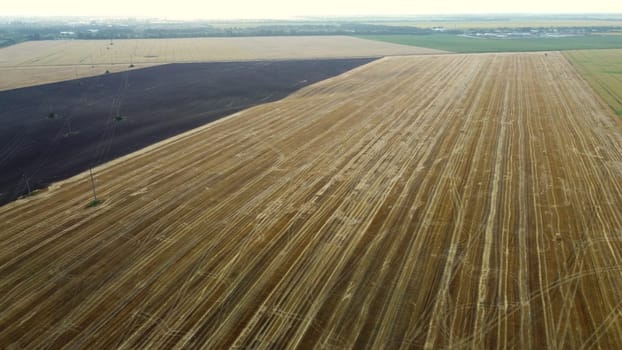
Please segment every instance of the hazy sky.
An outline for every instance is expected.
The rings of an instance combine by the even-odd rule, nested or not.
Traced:
[[[490,13],[622,13],[622,0],[512,0],[427,0],[423,1],[411,0],[305,0],[301,1],[291,0],[221,0],[217,1],[203,0],[155,0],[149,1],[137,0],[0,0],[0,16],[28,15],[45,16],[72,15],[99,16],[124,16],[161,17],[175,19],[218,18],[283,18],[308,15],[334,15],[338,16],[444,14]]]

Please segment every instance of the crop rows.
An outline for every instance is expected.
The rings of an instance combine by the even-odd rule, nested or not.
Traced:
[[[622,342],[622,129],[619,122],[560,53],[389,57],[306,88],[281,101],[255,107],[95,169],[95,180],[103,205],[85,209],[90,197],[88,177],[84,174],[54,186],[49,192],[0,208],[0,343],[26,348],[171,348],[175,347],[230,348],[553,348],[620,348]]]

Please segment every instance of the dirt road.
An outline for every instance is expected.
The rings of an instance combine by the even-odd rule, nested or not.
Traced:
[[[86,209],[91,191],[85,175],[67,181],[48,193],[0,208],[0,343],[27,348],[174,348],[374,348],[618,348],[622,347],[622,130],[620,122],[559,53],[431,56],[383,59],[304,89],[286,99],[253,108],[95,170],[98,195],[106,201],[98,207]]]

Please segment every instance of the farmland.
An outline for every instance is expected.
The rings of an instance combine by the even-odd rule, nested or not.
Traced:
[[[616,112],[618,115],[622,116],[622,59],[622,50],[584,50],[582,51],[569,51],[564,54],[593,87]]]
[[[95,169],[95,180],[102,205],[87,209],[90,187],[85,173],[55,185],[46,193],[0,207],[0,343],[19,348],[172,348],[177,347],[230,348],[598,348],[613,349],[622,347],[621,305],[622,291],[622,124],[560,53],[401,56],[382,59],[304,89],[282,100],[260,105],[165,141]]]
[[[602,27],[606,26],[613,27],[622,27],[622,20],[611,19],[607,20],[603,19],[599,20],[593,19],[553,19],[549,18],[545,19],[532,19],[508,18],[504,20],[497,19],[485,20],[480,19],[468,20],[449,20],[445,19],[439,20],[429,20],[424,19],[418,20],[380,21],[374,21],[369,23],[392,26],[412,26],[425,28],[442,27],[449,29],[473,29],[520,28],[530,27],[535,28],[577,27]]]
[[[0,92],[0,167],[0,204],[4,204],[34,189],[40,189],[52,182],[63,179],[156,142],[252,106],[280,99],[301,88],[367,63],[373,59],[329,59],[321,60],[268,61],[172,64],[52,84]]]
[[[609,49],[622,48],[622,36],[612,35],[594,35],[574,37],[544,38],[510,39],[489,39],[477,38],[446,34],[434,34],[432,35],[394,35],[372,36],[361,36],[361,38],[388,42],[405,45],[410,45],[454,52],[467,53],[494,52],[514,52],[537,51],[564,50]]]
[[[0,49],[0,90],[4,90],[71,79],[100,75],[107,71],[116,72],[128,70],[133,64],[136,68],[168,63],[272,60],[371,57],[391,55],[440,53],[438,50],[386,43],[342,36],[309,36],[307,37],[269,37],[223,38],[163,39],[108,40],[63,40],[27,42]]]

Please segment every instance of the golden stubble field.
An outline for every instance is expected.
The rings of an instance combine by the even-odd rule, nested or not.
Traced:
[[[103,74],[107,71],[114,72],[128,70],[133,63],[133,69],[167,63],[193,62],[272,60],[368,57],[441,53],[438,50],[374,41],[344,36],[309,36],[305,37],[259,37],[223,38],[156,39],[108,40],[78,40],[32,41],[0,49],[0,90],[4,90]]]
[[[21,348],[307,348],[558,348],[621,348],[622,340],[622,127],[611,111],[559,53],[430,56],[386,58],[302,90],[281,101],[255,107],[96,169],[95,178],[103,205],[87,209],[90,188],[85,174],[59,184],[48,192],[0,208],[0,344]]]

